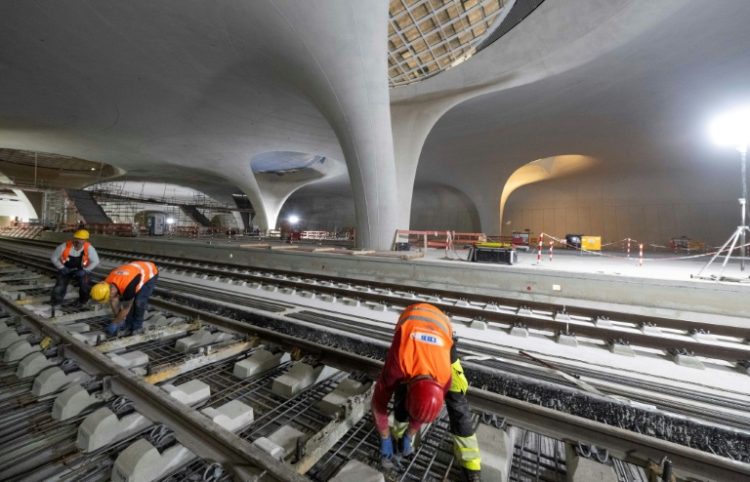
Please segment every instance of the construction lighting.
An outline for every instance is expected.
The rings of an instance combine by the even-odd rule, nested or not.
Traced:
[[[166,219],[166,223],[169,225],[171,225],[175,223],[175,219],[171,217],[169,217]]]
[[[730,237],[699,272],[696,277],[703,278],[702,274],[720,255],[724,257],[718,279],[722,279],[723,272],[735,249],[739,251],[740,271],[744,271],[748,236],[750,232],[747,221],[747,204],[748,200],[747,183],[747,151],[750,140],[750,106],[743,106],[717,117],[710,125],[710,134],[717,145],[724,147],[732,147],[740,153],[741,173],[741,196],[738,200],[741,208],[740,224]]]
[[[741,152],[746,151],[750,140],[750,106],[743,107],[730,111],[714,119],[710,126],[710,134],[716,144],[723,147],[731,147],[736,149]]]
[[[292,225],[294,225],[298,223],[300,219],[297,215],[290,215],[288,218],[289,223]]]

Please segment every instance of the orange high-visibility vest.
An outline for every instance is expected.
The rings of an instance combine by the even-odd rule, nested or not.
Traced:
[[[68,260],[70,256],[70,253],[73,247],[73,240],[67,240],[66,245],[61,254],[60,260],[62,264],[65,264]],[[82,252],[82,266],[84,267],[88,266],[89,262],[88,249],[89,251],[90,243],[86,241],[83,245]]]
[[[108,284],[114,284],[117,288],[121,296],[136,276],[141,275],[140,281],[136,288],[136,293],[141,289],[144,284],[158,274],[157,266],[154,263],[146,261],[135,261],[117,268],[112,271],[105,280]]]
[[[450,353],[453,342],[452,335],[452,328],[449,318],[432,305],[420,303],[408,307],[402,314],[398,323],[401,335],[398,357],[401,370],[408,379],[424,375],[430,376],[441,386],[447,385],[451,379],[451,370]]]

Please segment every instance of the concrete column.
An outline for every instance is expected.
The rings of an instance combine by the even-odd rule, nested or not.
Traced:
[[[302,46],[282,50],[288,58],[285,67],[290,69],[288,77],[298,79],[298,86],[308,94],[329,122],[339,140],[348,168],[354,199],[357,222],[357,245],[362,248],[389,249],[397,226],[399,209],[409,209],[399,205],[391,128],[390,99],[387,75],[387,48],[388,2],[376,0],[349,1],[345,0],[329,1],[316,8],[306,8],[309,3],[290,0],[270,3],[290,25],[290,36],[280,35],[279,42],[299,42]]]

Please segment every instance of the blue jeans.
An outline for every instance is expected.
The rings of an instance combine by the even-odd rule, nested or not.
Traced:
[[[125,321],[125,328],[132,330],[138,330],[142,328],[144,318],[148,305],[148,301],[155,287],[158,275],[156,275],[143,285],[136,295],[132,307]]]

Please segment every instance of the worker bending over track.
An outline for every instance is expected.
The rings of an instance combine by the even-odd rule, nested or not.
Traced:
[[[104,281],[93,286],[91,290],[91,299],[101,303],[109,302],[115,316],[111,324],[107,326],[106,331],[110,336],[117,335],[122,328],[129,330],[132,334],[142,330],[143,321],[147,308],[148,300],[154,289],[158,278],[158,269],[154,263],[147,261],[135,261],[113,269]]]
[[[54,307],[62,303],[67,291],[68,286],[71,280],[75,279],[79,285],[79,295],[78,302],[81,306],[88,301],[90,288],[89,275],[98,265],[100,261],[97,252],[88,240],[90,236],[88,231],[83,228],[74,232],[73,238],[57,246],[50,259],[58,271],[55,285],[52,291],[51,304],[54,317]]]
[[[452,326],[448,317],[438,308],[425,302],[408,306],[401,315],[395,329],[395,334],[382,371],[377,381],[372,400],[372,411],[376,426],[381,438],[381,455],[385,464],[390,464],[394,457],[394,440],[401,451],[401,456],[410,456],[413,452],[414,437],[422,424],[434,421],[439,415],[445,402],[448,412],[456,460],[461,465],[466,481],[481,481],[480,453],[471,418],[471,412],[466,396],[468,384],[454,346]],[[395,426],[389,428],[387,405],[395,393],[394,412]]]

